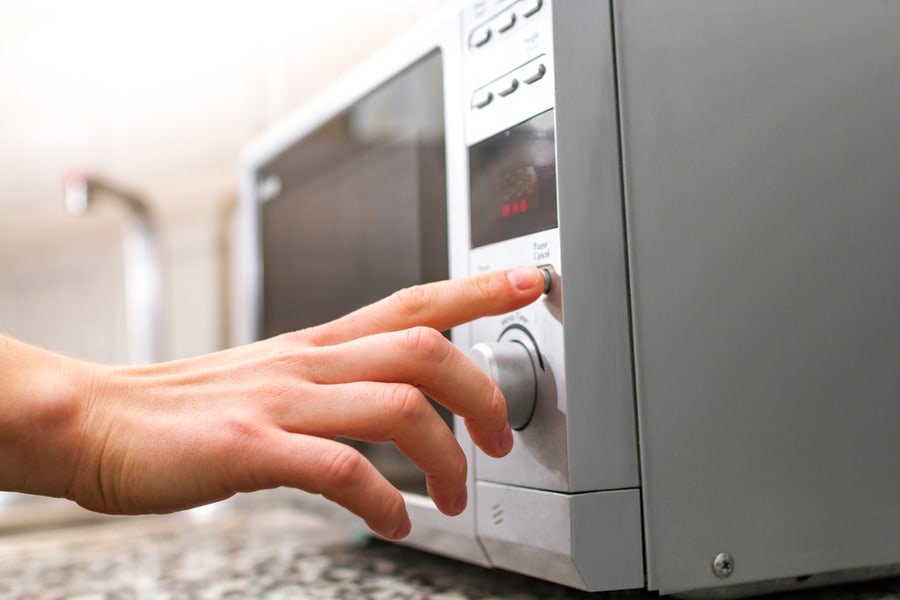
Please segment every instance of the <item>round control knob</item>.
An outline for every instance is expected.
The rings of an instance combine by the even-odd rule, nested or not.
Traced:
[[[531,353],[523,343],[513,340],[500,342],[475,344],[471,349],[470,356],[500,389],[506,401],[510,426],[514,429],[520,430],[527,426],[533,414],[537,395],[536,371]]]

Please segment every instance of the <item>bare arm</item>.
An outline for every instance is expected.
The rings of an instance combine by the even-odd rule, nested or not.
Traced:
[[[337,436],[368,441],[391,441],[426,473],[429,492],[439,509],[448,514],[461,513],[466,503],[466,460],[453,435],[427,401],[423,392],[464,418],[473,441],[490,456],[504,456],[512,447],[502,395],[484,374],[438,332],[475,318],[510,311],[536,300],[544,283],[538,269],[528,268],[412,287],[327,324],[207,356],[143,367],[109,367],[72,360],[0,336],[0,489],[67,497],[92,510],[114,513],[169,512],[216,501],[243,491],[289,486],[320,494],[360,515],[375,532],[392,539],[406,536],[410,525],[402,496],[360,453],[334,440]]]

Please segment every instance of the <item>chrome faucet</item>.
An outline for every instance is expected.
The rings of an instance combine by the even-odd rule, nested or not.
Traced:
[[[147,202],[137,194],[96,177],[79,172],[70,172],[65,175],[64,197],[66,207],[72,215],[83,216],[101,199],[110,199],[125,207],[131,217],[123,235],[123,245],[128,361],[132,364],[146,364],[164,360],[163,301],[163,290],[161,258],[155,219]]]

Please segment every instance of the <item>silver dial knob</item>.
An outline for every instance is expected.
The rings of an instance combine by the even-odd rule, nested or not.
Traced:
[[[470,356],[500,389],[506,401],[508,413],[508,421],[513,429],[520,430],[527,426],[533,415],[537,393],[537,379],[535,366],[531,353],[524,343],[513,340],[490,343],[478,343],[471,348]]]

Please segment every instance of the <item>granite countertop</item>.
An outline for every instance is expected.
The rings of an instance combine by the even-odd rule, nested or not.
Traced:
[[[155,517],[106,518],[91,524],[80,523],[40,530],[9,531],[0,538],[0,598],[96,600],[131,599],[165,600],[243,598],[290,599],[426,599],[443,600],[490,599],[651,598],[656,595],[640,592],[589,594],[511,573],[477,567],[401,546],[356,536],[318,516],[272,502],[254,504],[245,502],[218,509]],[[792,594],[790,598],[877,599],[900,598],[900,580],[896,579]]]

